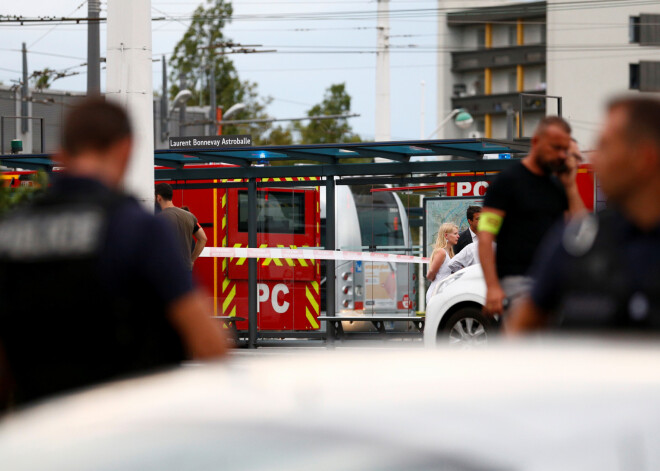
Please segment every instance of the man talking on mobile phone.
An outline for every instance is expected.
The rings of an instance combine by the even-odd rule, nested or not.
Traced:
[[[534,255],[545,234],[563,215],[572,216],[584,212],[585,208],[578,191],[576,181],[579,152],[576,143],[572,141],[570,125],[561,117],[548,116],[539,123],[531,140],[531,148],[529,154],[500,173],[487,190],[478,228],[479,254],[487,288],[484,312],[490,315],[502,315],[506,301],[513,303],[531,289],[532,281],[528,273]],[[497,241],[497,251],[492,245]]]

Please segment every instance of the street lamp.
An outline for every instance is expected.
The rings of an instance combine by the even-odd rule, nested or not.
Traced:
[[[170,122],[171,116],[175,109],[183,107],[192,97],[192,92],[187,89],[183,89],[178,92],[173,101],[168,111],[166,119],[164,119],[165,130],[161,134],[162,139],[165,140],[169,137],[170,133]],[[179,134],[182,135],[183,123],[183,119],[180,119]],[[164,103],[166,106],[166,97]]]
[[[232,115],[237,113],[242,110],[246,108],[246,105],[243,103],[236,103],[229,108],[225,114],[224,112],[222,118],[223,120],[228,118]]]
[[[242,110],[248,106],[243,103],[236,103],[229,108],[226,112],[219,115],[218,126],[218,134],[221,135],[222,133],[222,127],[223,121]]]
[[[172,103],[168,114],[168,118],[170,117],[175,109],[179,108],[187,103],[192,97],[192,93],[189,89],[179,90]]]
[[[473,124],[474,120],[472,116],[464,108],[458,108],[451,111],[448,116],[443,119],[436,128],[426,139],[430,139],[440,131],[444,125],[448,123],[454,117],[454,122],[456,126],[462,129],[467,129]]]

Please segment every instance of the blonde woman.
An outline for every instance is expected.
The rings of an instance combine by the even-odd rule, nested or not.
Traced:
[[[438,234],[430,261],[429,268],[426,276],[428,280],[432,282],[426,294],[426,303],[430,301],[433,292],[440,281],[451,274],[449,267],[449,260],[455,255],[453,250],[459,239],[458,227],[452,223],[443,223],[438,230]]]

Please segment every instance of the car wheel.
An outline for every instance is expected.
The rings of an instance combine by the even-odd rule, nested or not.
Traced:
[[[486,345],[488,341],[488,337],[492,334],[494,326],[491,320],[484,316],[479,308],[470,306],[471,307],[465,307],[452,314],[442,330],[438,332],[437,345],[448,345],[455,348],[463,348],[468,349]]]

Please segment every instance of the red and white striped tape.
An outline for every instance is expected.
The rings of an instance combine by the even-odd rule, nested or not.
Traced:
[[[373,252],[339,251],[311,249],[260,248],[206,247],[202,252],[200,257],[222,258],[226,257],[241,258],[253,258],[298,259],[341,260],[350,260],[380,262],[405,263],[429,263],[428,257],[420,257],[404,255]]]

